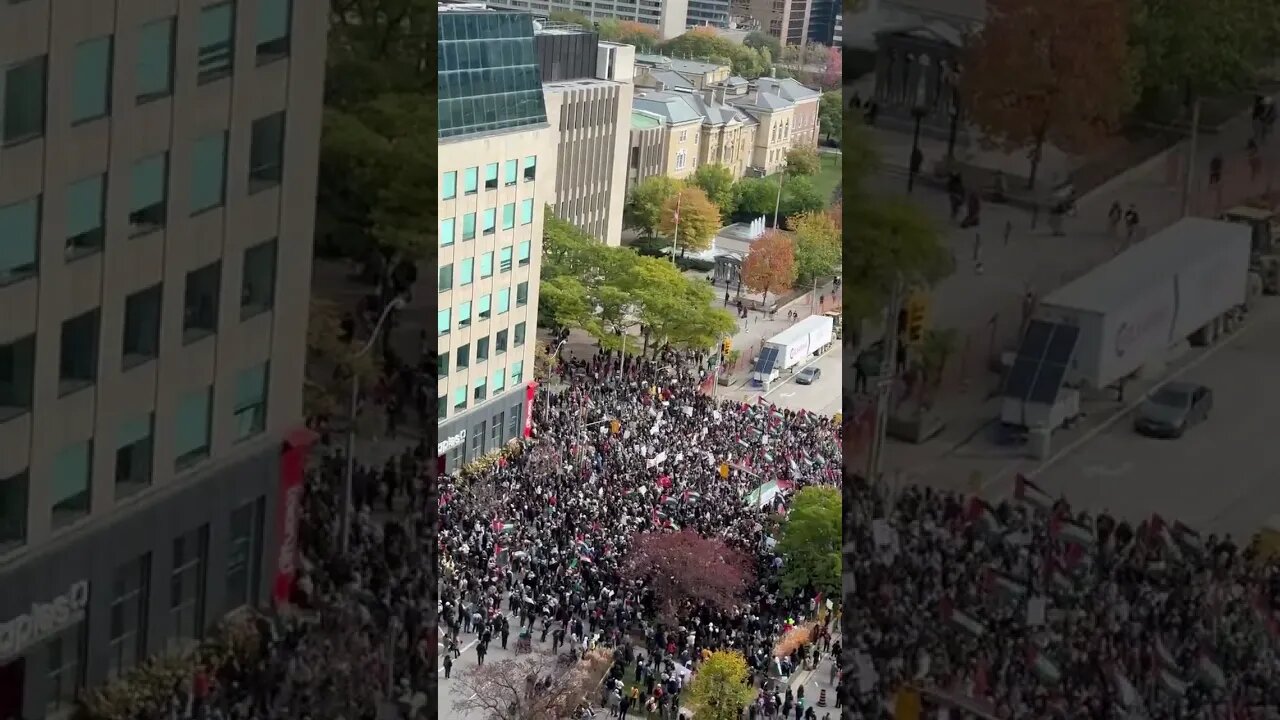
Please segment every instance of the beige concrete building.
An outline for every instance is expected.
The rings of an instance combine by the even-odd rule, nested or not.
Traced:
[[[660,116],[640,110],[633,110],[630,117],[630,131],[626,183],[626,189],[628,193],[639,183],[650,177],[665,174],[668,134]]]
[[[298,473],[282,470],[281,446],[302,421],[302,398],[327,16],[290,0],[182,1],[27,0],[0,6],[0,405],[0,628],[51,602],[65,603],[72,613],[40,620],[29,633],[0,633],[0,717],[44,718],[72,707],[76,691],[127,671],[150,653],[194,642],[229,609],[266,600],[271,577],[292,572],[291,527],[280,519]]]
[[[791,130],[794,122],[795,104],[777,96],[759,92],[753,92],[736,101],[734,105],[756,118],[758,125],[752,145],[750,165],[765,176],[782,171],[787,152],[791,149]]]
[[[635,84],[639,87],[662,91],[696,91],[728,82],[732,74],[730,66],[705,61],[684,59],[648,54],[638,54],[635,58],[636,71],[635,76]]]
[[[438,354],[438,471],[452,471],[528,432],[535,387],[533,372],[544,209],[555,204],[557,130],[548,124],[535,53],[533,20],[528,13],[460,8],[447,11],[441,6],[440,34],[441,118],[439,147]],[[485,55],[490,86],[471,93],[471,83],[450,82],[449,74],[474,72],[467,58],[467,42],[501,47]],[[495,88],[501,95],[496,114],[492,112]]]
[[[663,174],[678,179],[688,178],[697,169],[701,131],[703,119],[686,101],[686,96],[681,94],[648,92],[635,95],[633,107],[659,119],[665,132],[664,147]]]
[[[759,93],[773,95],[791,102],[794,106],[790,128],[790,142],[792,148],[807,147],[817,148],[820,134],[819,105],[821,95],[820,91],[808,87],[791,78],[760,78],[754,82],[753,87]]]
[[[744,0],[743,5],[748,8],[748,14],[760,23],[763,30],[780,41],[782,45],[803,45],[808,41],[810,15],[812,8],[812,0]]]

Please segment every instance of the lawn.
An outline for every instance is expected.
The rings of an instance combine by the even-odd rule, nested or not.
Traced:
[[[841,160],[842,156],[838,154],[820,153],[821,170],[815,175],[811,177],[815,188],[821,197],[829,202],[836,187],[841,183]],[[779,174],[775,174],[764,178],[774,183],[778,182]]]

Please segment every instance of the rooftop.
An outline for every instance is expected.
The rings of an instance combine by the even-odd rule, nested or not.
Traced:
[[[643,110],[663,118],[670,124],[677,125],[696,121],[700,122],[703,118],[686,100],[688,96],[681,94],[658,92],[649,92],[634,96],[632,109]]]
[[[761,77],[756,82],[756,87],[759,92],[771,94],[795,102],[819,98],[822,94],[817,90],[810,88],[791,78],[767,78]]]
[[[633,110],[631,114],[631,125],[633,129],[644,130],[660,127],[662,123],[659,119],[648,113]]]

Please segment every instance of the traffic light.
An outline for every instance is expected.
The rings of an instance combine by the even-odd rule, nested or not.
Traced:
[[[728,356],[732,349],[732,343],[731,338],[727,337],[722,340],[722,344],[721,349],[723,355]]]
[[[927,321],[927,299],[922,293],[916,292],[911,295],[907,304],[907,322],[906,332],[908,343],[915,344],[921,342],[925,333]]]

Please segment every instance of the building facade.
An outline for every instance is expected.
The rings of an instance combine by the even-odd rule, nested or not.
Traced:
[[[688,28],[703,27],[729,28],[731,23],[730,0],[688,0],[687,19]]]
[[[593,21],[612,19],[639,23],[653,28],[657,31],[660,40],[667,40],[683,34],[687,28],[687,20],[690,0],[615,0],[585,3],[580,0],[497,0],[485,3],[490,7],[497,9],[521,10],[540,18],[548,18],[552,12],[565,11],[578,13]]]
[[[528,433],[535,387],[533,372],[544,208],[555,203],[556,135],[547,118],[535,49],[533,17],[527,13],[441,5],[438,25],[441,101],[439,153],[438,348],[438,471],[449,472]],[[462,81],[483,72],[485,83]],[[481,68],[467,58],[483,58]]]
[[[598,41],[598,35],[575,26],[571,28],[536,31],[535,40],[541,65],[548,123],[556,130],[557,151],[554,213],[605,243],[614,246],[621,244],[631,106],[634,87],[632,83],[634,47]]]
[[[783,45],[802,45],[807,42],[809,34],[809,26],[813,0],[747,0],[750,16],[760,23],[762,30],[778,40]]]
[[[648,178],[664,174],[667,155],[667,144],[668,136],[661,117],[641,110],[633,110],[630,117],[630,127],[626,182],[626,189],[628,193],[638,184]]]
[[[165,0],[105,4],[95,0],[31,0],[0,5],[0,405],[0,679],[0,717],[48,718],[63,714],[80,689],[125,673],[150,653],[195,643],[228,609],[265,602],[284,536],[282,489],[301,476],[282,473],[282,455],[296,462],[297,439],[284,451],[301,419],[327,18],[288,0],[188,3]]]

